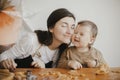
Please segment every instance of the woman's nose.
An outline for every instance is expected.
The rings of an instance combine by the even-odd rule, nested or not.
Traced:
[[[74,33],[74,29],[70,29],[72,28],[70,26],[67,30],[67,33],[72,34]]]

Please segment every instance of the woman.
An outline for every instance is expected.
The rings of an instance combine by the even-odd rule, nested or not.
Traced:
[[[15,69],[13,68],[20,67],[30,67],[30,65],[37,67],[37,61],[40,65],[44,63],[46,68],[56,67],[58,61],[61,54],[68,46],[70,42],[71,35],[73,34],[75,25],[75,18],[73,14],[66,9],[62,8],[61,8],[52,12],[48,18],[47,23],[48,31],[42,31],[38,30],[34,32],[36,33],[31,33],[24,37],[23,37],[21,41],[15,45],[10,49],[6,51],[0,55],[0,64],[2,68]],[[13,59],[15,59],[15,63],[14,61]],[[16,62],[17,64],[17,65],[15,64]],[[42,66],[38,66],[41,67],[43,67]],[[21,59],[23,60],[18,60]],[[32,58],[31,56],[32,54]],[[32,61],[32,65],[31,63]],[[27,65],[24,65],[25,64]]]

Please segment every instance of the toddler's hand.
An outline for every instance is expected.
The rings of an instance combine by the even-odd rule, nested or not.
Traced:
[[[86,62],[88,67],[95,67],[96,65],[96,61],[94,60],[89,60]]]
[[[109,64],[101,64],[103,65],[99,65],[101,66],[99,67],[101,71],[103,71],[107,73],[111,70],[110,69],[108,65]]]
[[[71,60],[71,61],[68,62],[68,66],[74,69],[78,69],[82,68],[82,67],[81,63],[80,63],[76,61]]]

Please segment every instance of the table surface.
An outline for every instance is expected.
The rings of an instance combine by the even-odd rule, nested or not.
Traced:
[[[120,67],[112,67],[111,69],[110,67],[110,72],[106,74],[102,74],[96,75],[96,71],[99,69],[95,68],[83,68],[79,70],[70,70],[66,69],[54,68],[38,69],[32,68],[34,69],[30,68],[19,68],[14,71],[17,72],[27,72],[25,71],[29,70],[31,71],[33,75],[37,76],[37,80],[120,80]]]

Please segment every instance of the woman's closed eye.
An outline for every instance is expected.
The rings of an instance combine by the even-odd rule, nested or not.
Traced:
[[[62,26],[63,27],[67,27],[68,26],[67,23],[63,23]]]
[[[72,28],[76,27],[74,25],[70,25],[67,23],[65,21],[62,25],[62,27],[66,27],[70,26]]]
[[[62,25],[62,27],[67,27],[67,25]]]

